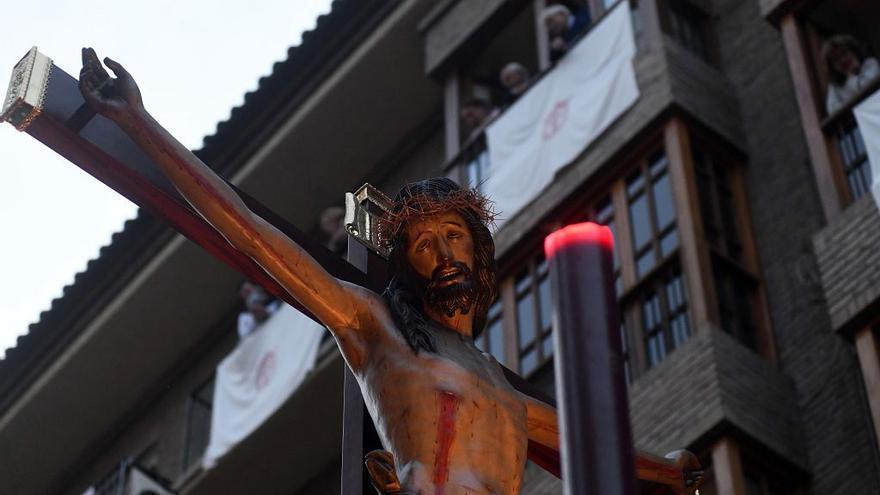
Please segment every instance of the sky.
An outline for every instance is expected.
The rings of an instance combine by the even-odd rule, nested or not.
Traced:
[[[270,74],[273,62],[285,60],[288,47],[299,44],[301,33],[314,27],[317,16],[330,10],[330,0],[135,0],[123,2],[116,0],[47,0],[35,2],[12,2],[4,7],[4,25],[0,35],[0,90],[5,91],[13,66],[33,45],[71,75],[79,74],[81,46],[92,46],[101,58],[108,56],[121,63],[137,80],[147,110],[188,148],[200,149],[203,137],[214,133],[217,123],[227,119],[232,108],[241,104],[245,93],[256,88],[259,77]],[[0,276],[0,358],[27,329],[86,265],[136,211],[134,205],[34,139],[6,123],[0,124]]]

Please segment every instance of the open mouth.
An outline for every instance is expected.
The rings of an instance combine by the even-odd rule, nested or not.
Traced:
[[[451,267],[453,268],[448,268],[441,271],[434,276],[432,285],[436,286],[439,285],[446,285],[455,281],[459,278],[464,275],[464,271],[460,268],[456,267]]]
[[[462,274],[461,270],[457,269],[454,269],[441,273],[438,279],[438,282],[446,282],[451,281],[457,278]]]

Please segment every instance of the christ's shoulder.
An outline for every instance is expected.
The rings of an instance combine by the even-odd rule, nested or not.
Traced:
[[[372,290],[346,281],[339,281],[356,302],[355,309],[358,313],[357,318],[361,330],[378,338],[383,341],[389,338],[396,340],[401,336],[396,327],[392,313],[386,298]]]

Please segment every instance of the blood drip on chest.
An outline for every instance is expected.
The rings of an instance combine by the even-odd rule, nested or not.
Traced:
[[[449,392],[441,392],[439,395],[439,404],[440,412],[437,425],[437,434],[436,438],[437,452],[435,458],[433,482],[435,486],[435,495],[443,495],[448,478],[449,464],[449,455],[455,436],[455,420],[459,399],[457,396]]]

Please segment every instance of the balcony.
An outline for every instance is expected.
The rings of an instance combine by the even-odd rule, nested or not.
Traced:
[[[880,314],[880,232],[880,212],[870,194],[854,203],[822,230],[814,236],[813,243],[823,292],[834,331],[847,335],[867,325]]]
[[[649,43],[650,30],[648,24],[654,23],[661,34],[659,20],[643,10],[653,2],[641,2],[639,10],[631,10],[637,50],[632,62],[639,94],[638,99],[589,142],[571,162],[556,170],[547,186],[525,207],[513,213],[502,211],[505,223],[496,236],[497,252],[500,258],[532,228],[567,197],[574,195],[585,183],[600,177],[604,171],[626,156],[626,145],[650,133],[653,126],[674,113],[682,114],[717,134],[738,149],[745,149],[745,140],[734,90],[720,70],[676,37],[674,33],[662,34],[659,43]],[[502,109],[485,122],[481,129],[465,139],[445,164],[445,174],[462,182],[483,187],[493,171],[488,148],[486,128],[506,118],[514,110],[512,106]],[[528,97],[542,81],[559,69],[557,64],[535,76],[530,87],[518,101]],[[582,43],[609,18],[607,14],[600,17],[576,43]]]
[[[312,376],[324,370],[322,364],[337,355],[333,341],[320,325],[290,306],[282,305],[264,321],[243,335],[239,327],[240,339],[234,349],[220,361],[212,378],[190,393],[183,461],[186,469],[178,483],[190,489],[218,476],[212,469],[219,464],[222,477],[229,459],[236,459],[236,452],[263,437],[262,431],[270,427],[275,416],[290,414],[282,411],[291,408],[290,402],[296,397],[303,403],[301,389],[308,389],[312,381],[326,379]]]

